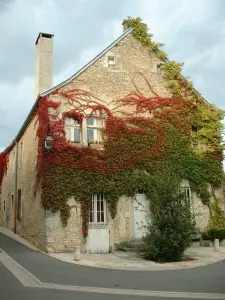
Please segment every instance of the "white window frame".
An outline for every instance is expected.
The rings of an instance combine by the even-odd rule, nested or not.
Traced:
[[[69,130],[70,132],[70,139],[66,133],[66,137],[69,142],[77,142],[82,143],[82,130],[79,123],[75,120],[71,118],[65,118],[65,131]],[[75,134],[75,130],[79,130],[80,134],[80,138],[79,140],[75,140],[74,138]]]
[[[189,200],[190,209],[193,213],[194,208],[194,204],[192,192],[190,187],[189,184],[186,184],[182,183],[179,189],[179,192],[184,192],[185,195],[188,200]]]
[[[87,144],[92,143],[102,143],[104,139],[103,134],[104,127],[105,123],[105,119],[104,117],[96,116],[92,116],[89,118],[87,118],[86,122],[87,122],[86,126],[87,130]],[[88,136],[88,129],[92,129],[94,132],[94,139],[93,141],[89,141]],[[88,122],[89,119],[93,119],[93,125],[89,125]],[[98,125],[98,121],[102,121],[102,124],[100,125]],[[101,131],[101,134],[99,134],[99,131]]]
[[[106,201],[104,197],[104,194],[100,193],[95,193],[97,194],[92,194],[92,197],[90,207],[91,207],[89,217],[89,223],[92,224],[97,224],[106,225],[107,223],[107,216]],[[100,205],[100,210],[97,209],[97,205],[98,201],[103,201],[103,211],[101,208],[101,202]],[[100,218],[101,220],[101,215],[102,211],[104,215],[104,221],[98,221],[98,213],[100,213]],[[92,221],[91,218],[91,214],[92,216]]]
[[[116,62],[116,58],[114,56],[110,55],[109,57],[108,55],[108,67],[111,68],[115,68]]]

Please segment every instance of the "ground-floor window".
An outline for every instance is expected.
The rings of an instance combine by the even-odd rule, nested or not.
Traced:
[[[18,189],[17,202],[17,219],[20,221],[22,218],[22,210],[21,195],[21,189]]]
[[[97,193],[99,194],[92,194],[92,199],[90,205],[90,217],[89,219],[90,223],[95,224],[106,224],[106,202],[102,193]]]

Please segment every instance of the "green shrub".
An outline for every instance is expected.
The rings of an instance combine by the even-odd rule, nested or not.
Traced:
[[[216,228],[210,228],[201,233],[203,240],[207,240],[214,241],[214,239],[219,239],[221,241],[225,239],[225,228],[218,228],[214,227]]]
[[[126,248],[130,248],[130,242],[128,241],[124,241],[117,243],[115,246],[115,250],[118,251],[126,251],[125,247]]]
[[[143,240],[145,244],[144,248],[141,251],[146,259],[153,260],[157,262],[164,262],[181,261],[183,258],[184,252],[192,243],[192,238],[196,233],[195,222],[190,210],[190,203],[181,195],[173,195],[169,193],[161,192],[160,199],[154,206],[154,214],[152,214],[151,224],[149,226],[149,233]]]

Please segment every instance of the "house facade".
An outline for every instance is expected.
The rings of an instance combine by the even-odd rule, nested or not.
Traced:
[[[147,218],[149,202],[143,190],[137,190],[136,196],[120,196],[117,205],[117,215],[112,219],[107,200],[104,193],[98,192],[90,194],[90,207],[88,229],[83,227],[81,203],[76,200],[76,194],[72,195],[66,199],[70,212],[66,226],[62,224],[59,211],[54,212],[43,207],[42,202],[42,186],[36,181],[39,176],[37,166],[40,152],[39,143],[40,118],[41,102],[50,101],[58,105],[52,104],[48,109],[51,120],[55,122],[64,116],[64,129],[67,142],[79,152],[88,147],[100,152],[104,150],[104,136],[105,116],[97,112],[93,113],[92,106],[105,107],[111,112],[118,116],[128,111],[131,115],[135,107],[118,107],[117,99],[121,99],[134,90],[134,83],[143,94],[149,95],[149,87],[145,79],[146,77],[156,93],[164,97],[169,97],[170,93],[165,85],[160,67],[163,62],[153,51],[150,55],[149,50],[133,37],[131,28],[125,29],[122,35],[85,66],[70,78],[56,86],[52,88],[53,60],[53,35],[40,33],[36,42],[36,64],[35,93],[36,101],[17,136],[8,149],[6,154],[7,160],[1,185],[0,206],[0,225],[12,230],[31,242],[42,250],[51,252],[62,251],[73,251],[75,246],[80,246],[82,250],[91,253],[105,253],[114,248],[115,243],[126,240],[139,239],[144,235]],[[183,179],[182,187],[186,194],[191,199],[194,211],[197,212],[197,222],[199,229],[208,226],[209,214],[208,207],[191,191],[188,181]],[[70,115],[75,109],[86,116],[81,123]],[[219,199],[221,199],[220,205],[223,209],[224,194],[222,188],[215,191]],[[72,91],[79,92],[77,103],[72,102]],[[45,150],[46,161],[52,159],[53,165],[55,159]],[[83,230],[88,230],[88,235],[84,241]]]

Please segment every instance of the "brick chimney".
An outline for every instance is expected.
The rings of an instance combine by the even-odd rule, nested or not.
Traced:
[[[53,39],[54,35],[52,34],[43,33],[39,33],[35,44],[36,46],[36,52],[35,73],[35,100],[39,94],[52,87],[53,83]]]

